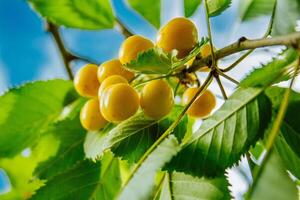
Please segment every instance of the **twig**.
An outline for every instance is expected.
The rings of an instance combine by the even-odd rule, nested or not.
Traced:
[[[268,38],[249,40],[245,38],[241,38],[236,42],[219,50],[215,52],[216,59],[224,58],[224,57],[246,50],[270,46],[280,46],[278,45],[287,46],[300,47],[300,32],[296,32],[294,33],[282,36],[278,36],[273,38]],[[192,72],[196,71],[202,67],[208,65],[212,62],[212,56],[207,56],[209,57],[197,59],[198,58],[196,58],[192,66],[188,68],[188,72]]]
[[[75,57],[67,51],[64,45],[61,37],[59,33],[58,27],[56,26],[50,22],[46,22],[46,30],[52,34],[54,41],[55,41],[58,48],[61,56],[63,60],[65,68],[67,72],[70,79],[73,80],[74,77],[72,71],[71,67],[70,62],[75,59]]]
[[[275,15],[277,6],[277,0],[275,0],[274,6],[273,7],[272,14],[270,18],[270,20],[267,31],[264,36],[264,38],[265,38],[271,34],[274,22]]]
[[[227,75],[221,71],[218,71],[218,74],[223,77],[237,85],[239,85],[239,82],[233,78]]]
[[[228,67],[224,69],[219,69],[223,72],[227,72],[234,68],[236,66],[247,57],[256,49],[252,49],[248,51],[233,63]],[[267,31],[266,32],[262,38],[267,38],[270,34],[272,30],[274,20],[277,4],[277,0],[276,0],[273,8],[272,14],[270,18],[270,20]]]
[[[197,87],[200,87],[201,85],[201,83],[196,73],[194,73],[194,74],[196,78]]]
[[[163,183],[165,179],[166,175],[168,172],[163,172],[163,174],[161,178],[158,183],[156,192],[154,193],[153,200],[157,199],[159,194],[160,194],[161,188],[162,190]]]
[[[134,34],[120,21],[117,17],[116,19],[116,24],[118,28],[119,28],[121,32],[126,38],[131,36]]]
[[[142,75],[143,74],[138,74],[134,76],[129,82],[130,84]]]
[[[174,74],[166,74],[168,75],[163,75],[152,78],[149,79],[138,83],[139,84],[134,85],[135,89],[136,88],[147,83],[148,82],[155,80],[167,78],[173,76],[177,76]]]
[[[216,52],[216,57],[217,59],[245,50],[250,49],[261,48],[259,47],[274,46],[282,45],[289,46],[294,46],[298,47],[300,44],[299,45],[300,39],[300,32],[296,32],[291,34],[280,36],[272,38],[268,38],[249,40],[245,38],[242,38],[238,41]]]
[[[250,50],[244,54],[242,56],[229,66],[223,69],[220,69],[220,71],[225,72],[227,72],[234,68],[236,66],[247,57],[255,50],[253,49]]]
[[[175,89],[174,90],[174,97],[176,97],[180,84],[181,80],[180,82],[180,79],[176,85]]]
[[[222,95],[224,99],[225,100],[229,99],[228,98],[225,90],[219,77],[219,74],[215,73],[217,74],[214,74],[214,76],[216,80],[221,91]]]
[[[216,59],[213,46],[213,41],[211,29],[209,14],[208,3],[207,5],[207,0],[204,1],[205,8],[206,20],[206,21],[208,33],[209,39],[211,50],[212,63],[212,67],[211,68],[213,69],[217,67],[216,64]]]

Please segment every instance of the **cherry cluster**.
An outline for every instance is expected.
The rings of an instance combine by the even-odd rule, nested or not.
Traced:
[[[135,77],[135,73],[126,68],[127,64],[136,59],[139,54],[155,47],[161,48],[164,52],[169,53],[175,50],[177,51],[177,58],[183,58],[188,55],[198,42],[198,34],[195,25],[189,20],[185,18],[175,18],[162,27],[158,35],[156,44],[146,38],[139,35],[135,35],[127,38],[122,44],[119,50],[119,58],[102,63],[99,67],[94,64],[87,64],[78,71],[74,79],[75,90],[82,96],[90,98],[82,108],[80,115],[80,120],[83,127],[88,130],[98,130],[104,127],[108,123],[118,123],[127,119],[132,116],[141,108],[145,115],[151,118],[158,120],[169,114],[175,104],[173,89],[166,80],[162,79],[151,80],[145,84],[143,88],[139,91],[132,86],[131,82]],[[208,116],[215,106],[216,102],[215,97],[211,91],[205,90],[193,103],[186,113],[191,117],[200,118]],[[187,105],[199,89],[196,87],[188,87],[182,95],[182,104]],[[201,48],[201,56],[205,57],[210,54],[210,45],[205,44]],[[193,62],[193,59],[186,63],[187,67]],[[200,68],[206,71],[210,68]]]

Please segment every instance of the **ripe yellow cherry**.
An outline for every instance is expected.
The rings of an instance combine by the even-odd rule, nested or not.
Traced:
[[[74,80],[74,86],[76,90],[81,96],[88,97],[96,97],[98,92],[99,87],[100,85],[97,78],[97,72],[98,68],[97,65],[92,64],[88,64],[84,66],[76,73]]]
[[[98,93],[98,98],[101,99],[102,94],[104,90],[110,86],[115,84],[122,83],[128,84],[128,81],[123,77],[119,75],[113,75],[108,77],[101,83]]]
[[[159,119],[167,115],[171,110],[174,104],[173,90],[165,80],[153,80],[144,86],[144,87],[141,94],[140,101],[141,106],[145,114],[150,117],[155,119]]]
[[[201,118],[205,117],[209,115],[216,105],[216,99],[214,95],[211,91],[207,90],[206,90],[196,99],[188,110],[187,113],[189,116],[197,118]],[[198,90],[198,88],[189,88],[184,92],[183,97],[183,104],[188,104],[192,99],[197,92]]]
[[[94,98],[87,101],[82,108],[80,114],[80,119],[82,126],[86,129],[91,131],[98,130],[102,128],[108,123],[103,117],[100,111],[99,102],[100,101],[96,98]]]
[[[201,45],[200,52],[201,56],[204,58],[210,55],[211,55],[211,46],[209,42],[207,43],[202,46]],[[215,51],[215,48],[214,49]]]
[[[103,91],[100,103],[101,112],[105,119],[108,121],[116,123],[124,120],[134,115],[138,109],[139,107],[139,96],[137,92],[129,85],[125,83],[119,83],[110,86]]]
[[[123,65],[128,63],[136,59],[138,54],[147,50],[154,47],[154,46],[153,42],[139,35],[134,35],[132,36],[127,38],[122,44],[119,51],[119,58],[120,60]]]
[[[100,83],[101,83],[108,77],[114,75],[118,75],[122,76],[129,81],[134,77],[134,73],[128,70],[122,66],[121,62],[117,59],[113,59],[113,60],[108,61],[101,64],[99,67],[97,76]]]
[[[168,22],[159,32],[159,34],[157,40],[157,46],[161,48],[166,52],[170,52],[175,49],[179,52],[177,56],[178,58],[182,58],[184,57],[194,48],[198,41],[198,35],[196,27],[193,22],[185,18],[175,18]]]

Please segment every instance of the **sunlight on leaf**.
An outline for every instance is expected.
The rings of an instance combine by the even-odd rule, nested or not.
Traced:
[[[296,65],[298,64],[298,59],[299,57],[295,49],[288,49],[286,50],[285,50],[280,54],[276,57],[272,61],[265,65],[263,65],[259,68],[255,69],[248,75],[246,77],[240,84],[241,86],[246,87],[268,86],[271,84],[278,83],[290,79],[292,75]]]
[[[44,17],[50,21],[58,25],[61,25],[72,28],[89,29],[98,29],[113,28],[114,24],[114,17],[111,5],[109,0],[88,0],[90,1],[74,0],[71,1],[67,0],[52,1],[44,0],[28,0],[31,4],[34,9]]]
[[[199,6],[201,4],[202,0],[184,0],[184,7],[185,17],[189,17],[192,16]]]
[[[12,89],[0,97],[0,105],[6,105],[0,107],[0,157],[10,157],[15,155],[24,149],[31,146],[38,140],[40,135],[45,128],[56,119],[63,109],[64,100],[69,90],[73,88],[72,82],[63,80],[55,79],[57,80],[44,81],[40,81],[29,83],[17,88]],[[13,145],[11,145],[13,141]]]
[[[231,200],[230,194],[228,188],[229,184],[225,176],[223,175],[219,177],[211,178],[203,178],[205,177],[200,178],[191,176],[183,173],[173,172],[166,176],[164,182],[160,198],[160,200],[178,200],[183,198],[186,199],[196,199],[219,200]]]
[[[31,149],[25,149],[29,152],[26,156],[22,155],[18,155],[12,158],[0,158],[0,168],[5,170],[10,180],[11,185],[11,189],[8,193],[0,194],[0,199],[3,200],[22,199],[29,198],[34,192],[37,189],[43,185],[43,181],[38,179],[33,176],[33,172],[38,163],[47,159],[51,156],[55,155],[59,145],[57,140],[53,136],[49,135],[41,138],[39,142],[36,146]]]
[[[146,159],[141,165],[136,172],[133,177],[125,187],[122,192],[119,198],[121,200],[125,200],[129,199],[134,200],[144,199],[148,199],[151,194],[154,187],[155,176],[156,172],[162,168],[174,155],[176,155],[180,148],[177,140],[174,135],[171,135],[163,141],[156,148]]]
[[[268,163],[266,165],[264,170],[262,174],[259,178],[256,189],[254,191],[251,200],[260,200],[265,199],[280,200],[284,199],[297,200],[298,198],[298,193],[295,182],[293,183],[283,165],[281,160],[277,154],[273,152]]]
[[[209,16],[211,17],[219,15],[225,10],[230,7],[230,6],[232,2],[232,0],[207,0],[208,8],[209,12]]]
[[[161,13],[160,14],[161,8],[161,1],[159,0],[154,0],[156,1],[150,0],[128,0],[128,3],[138,12],[155,27],[158,28],[160,27]]]
[[[240,17],[242,21],[250,20],[257,17],[267,15],[271,15],[274,5],[276,0],[242,0],[238,2],[240,3],[239,7]]]
[[[209,176],[214,176],[224,172],[225,169],[235,164],[246,151],[262,136],[271,119],[271,106],[267,97],[262,93],[264,89],[258,88],[240,88],[225,102],[223,106],[210,117],[203,121],[198,131],[196,131],[184,146],[177,156],[174,157],[171,162],[167,165],[166,169],[173,171],[183,172],[200,177],[204,175]]]
[[[92,159],[96,159],[102,155],[106,150],[110,148],[118,156],[120,156],[130,162],[136,162],[146,151],[159,137],[170,125],[176,118],[178,114],[183,108],[177,105],[170,114],[165,118],[159,121],[151,119],[145,116],[142,112],[137,114],[129,119],[124,121],[119,124],[114,128],[109,128],[105,130],[97,132],[89,132],[87,136],[85,141],[84,146],[86,157]],[[180,140],[183,138],[186,131],[187,117],[185,117],[173,132],[176,137]]]

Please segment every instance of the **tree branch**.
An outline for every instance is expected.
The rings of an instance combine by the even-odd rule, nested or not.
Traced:
[[[80,56],[74,53],[67,50],[62,39],[61,35],[60,35],[58,26],[48,21],[46,21],[46,31],[50,33],[51,33],[52,36],[59,50],[61,56],[63,60],[64,64],[65,67],[69,77],[72,81],[73,77],[73,75],[71,67],[70,62],[77,59],[85,61],[89,63],[94,63],[96,64],[97,62],[83,56]]]
[[[227,100],[228,98],[225,90],[220,79],[219,74],[215,73],[217,74],[214,74],[214,76],[216,80],[222,94],[224,100]]]
[[[61,56],[63,60],[65,68],[67,72],[70,79],[73,80],[74,77],[72,71],[70,64],[71,61],[75,59],[76,59],[76,57],[67,51],[64,45],[61,37],[59,33],[58,27],[53,24],[50,22],[46,22],[46,30],[50,33],[51,33],[54,40],[59,50]]]
[[[239,52],[246,50],[264,47],[271,46],[292,46],[296,48],[300,48],[300,32],[296,32],[294,33],[282,36],[278,36],[273,38],[268,38],[249,40],[245,38],[241,38],[236,42],[219,50],[215,52],[215,55],[216,59],[220,59],[233,54]],[[193,64],[189,69],[188,67],[188,72],[192,72],[196,71],[202,67],[204,66],[211,65],[212,63],[212,56],[208,56],[208,57],[197,59],[193,62]]]
[[[214,50],[213,45],[213,41],[211,29],[210,20],[208,7],[207,0],[205,0],[204,3],[206,17],[206,21],[208,33],[210,45],[210,48],[212,60],[212,69],[217,68],[216,61],[215,53]]]
[[[114,19],[116,20],[116,24],[118,28],[119,28],[121,32],[126,38],[131,36],[134,34],[121,22],[118,18]]]

